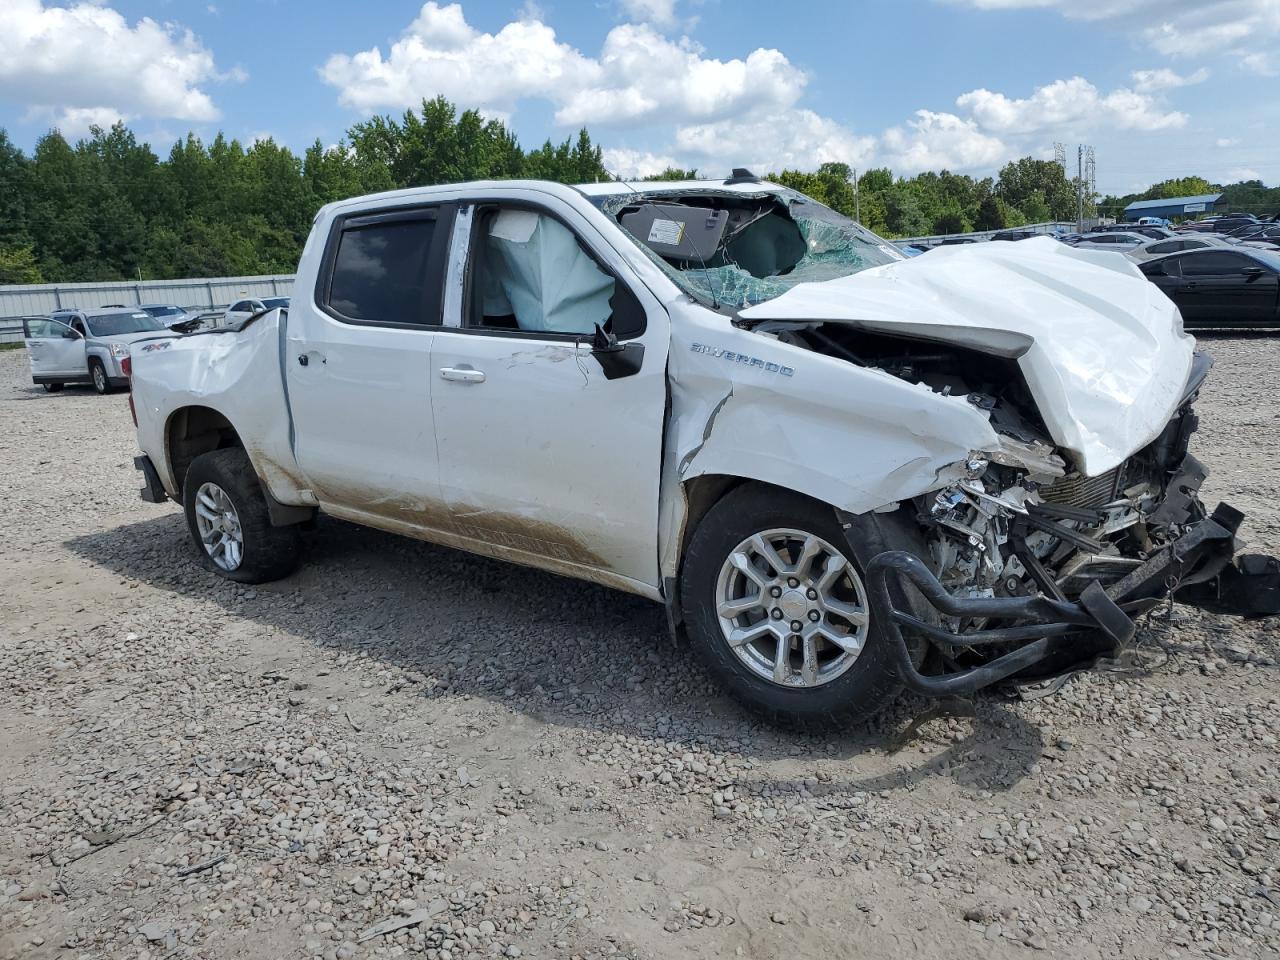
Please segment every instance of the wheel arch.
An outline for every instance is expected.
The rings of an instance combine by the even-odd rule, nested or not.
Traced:
[[[165,452],[174,480],[179,500],[183,495],[183,488],[187,470],[194,459],[201,454],[224,448],[246,448],[239,433],[226,415],[220,411],[205,405],[191,404],[177,409],[170,414],[165,427]]]

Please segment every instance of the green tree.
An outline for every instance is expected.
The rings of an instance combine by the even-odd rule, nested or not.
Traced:
[[[1038,209],[1047,208],[1050,220],[1074,220],[1076,216],[1076,195],[1074,186],[1066,177],[1062,168],[1055,162],[1025,157],[1008,164],[1001,170],[993,191],[1011,207],[1022,211],[1035,194],[1039,194]]]
[[[43,283],[44,279],[38,267],[34,253],[29,245],[0,244],[0,284],[36,284]]]

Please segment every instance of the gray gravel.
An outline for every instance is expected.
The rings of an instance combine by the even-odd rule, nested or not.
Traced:
[[[30,385],[24,352],[0,352],[0,656],[0,957],[77,957],[606,957],[1049,956],[1276,958],[1280,943],[1279,627],[1183,615],[1145,629],[1133,668],[1079,678],[1054,698],[1024,704],[984,696],[969,716],[941,716],[902,737],[923,704],[906,701],[874,728],[806,738],[749,721],[666,639],[659,607],[605,590],[326,520],[309,536],[306,566],[281,584],[241,589],[197,567],[177,508],[140,502],[126,399],[73,388],[51,396]],[[1280,552],[1275,472],[1280,441],[1280,344],[1269,338],[1208,340],[1218,359],[1194,449],[1215,471],[1208,490],[1250,513],[1246,534],[1260,552]]]

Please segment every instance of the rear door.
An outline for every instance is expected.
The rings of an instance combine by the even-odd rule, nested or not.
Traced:
[[[1225,325],[1235,323],[1250,323],[1271,319],[1274,300],[1274,276],[1251,257],[1229,250],[1208,249],[1181,256],[1182,275],[1189,297],[1194,297],[1201,322]]]
[[[33,378],[38,382],[43,378],[68,378],[87,375],[87,360],[84,337],[65,324],[48,318],[28,318],[23,321],[25,342],[27,349]]]
[[[421,528],[440,529],[442,518],[431,396],[436,382],[431,373],[431,343],[440,322],[444,266],[452,207],[429,205],[352,214],[334,219],[315,290],[297,291],[289,313],[284,360],[295,432],[295,455],[318,501],[332,512],[370,524],[408,532]]]
[[[594,569],[656,588],[658,497],[666,400],[666,363],[670,332],[666,312],[592,222],[567,203],[549,197],[542,203],[476,202],[459,215],[454,244],[466,254],[465,295],[448,309],[432,350],[433,403],[443,493],[459,533],[489,546],[494,554],[575,574]],[[596,326],[613,330],[618,348],[599,359],[591,350]]]

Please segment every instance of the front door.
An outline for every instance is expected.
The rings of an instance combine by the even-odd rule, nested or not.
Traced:
[[[33,378],[38,382],[44,378],[82,378],[87,376],[87,358],[84,337],[67,325],[47,318],[29,318],[23,321],[25,342],[27,349]]]
[[[298,291],[288,315],[285,361],[290,404],[295,427],[295,456],[318,502],[337,515],[406,532],[418,527],[439,528],[442,514],[432,411],[431,343],[440,319],[443,269],[452,210],[433,206],[341,217],[334,221],[316,291]]]
[[[468,247],[466,292],[434,341],[431,366],[441,483],[458,534],[491,546],[500,556],[575,573],[597,570],[654,587],[657,583],[657,529],[669,324],[666,312],[589,222],[565,203],[552,206],[477,204],[460,215],[454,243]],[[598,326],[612,329],[619,347],[608,358],[612,380],[590,346]]]

